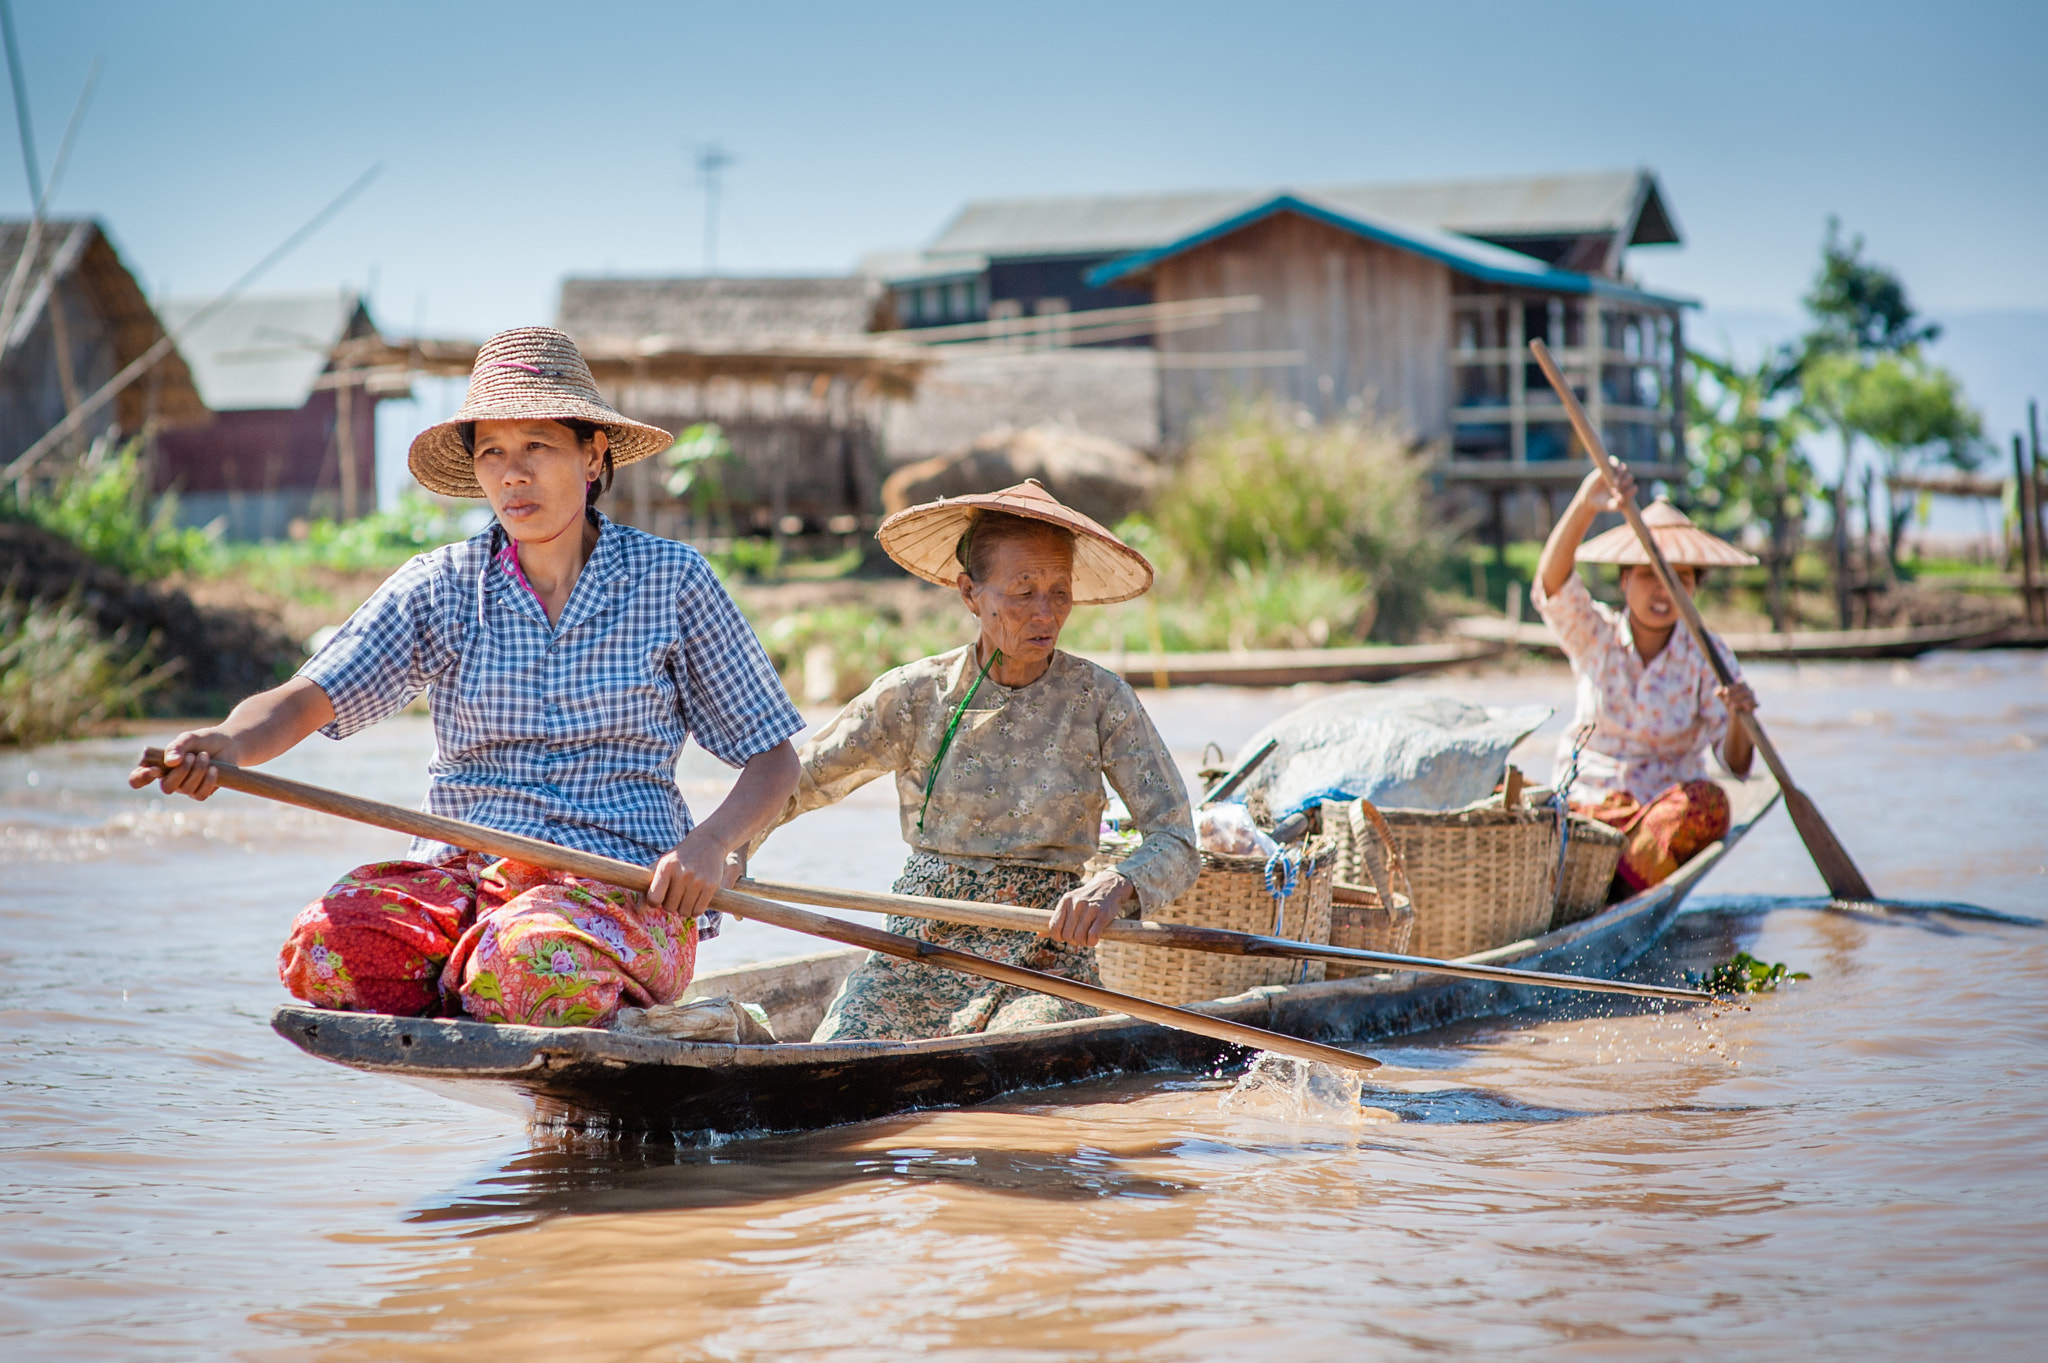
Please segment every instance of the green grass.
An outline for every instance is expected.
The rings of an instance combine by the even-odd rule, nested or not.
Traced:
[[[76,737],[104,719],[140,714],[146,697],[169,675],[169,668],[151,669],[148,648],[130,649],[123,637],[103,638],[93,621],[72,602],[22,602],[10,592],[0,596],[0,745],[29,745]]]
[[[1166,597],[1231,611],[1238,637],[1271,637],[1280,624],[1276,611],[1314,607],[1332,635],[1353,632],[1391,641],[1411,637],[1428,622],[1430,596],[1443,569],[1449,545],[1427,497],[1426,463],[1398,429],[1386,423],[1347,418],[1314,425],[1278,403],[1241,403],[1197,435],[1144,519],[1131,527],[1133,540],[1155,560]],[[1357,607],[1339,605],[1339,591],[1358,597]],[[1190,621],[1205,638],[1217,631]]]
[[[952,608],[907,616],[898,609],[849,604],[786,612],[766,624],[756,621],[757,633],[789,692],[803,700],[845,702],[861,692],[876,676],[896,666],[960,646],[972,638],[972,626],[955,602]]]
[[[0,512],[38,525],[73,542],[93,558],[135,578],[146,580],[208,568],[216,557],[215,541],[201,530],[176,526],[176,499],[165,497],[150,505],[136,441],[112,452],[97,445],[77,470],[47,493],[20,500],[18,486],[0,506]]]

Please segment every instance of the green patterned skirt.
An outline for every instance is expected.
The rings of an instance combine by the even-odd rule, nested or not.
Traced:
[[[830,1005],[812,1040],[900,1040],[1001,1031],[1095,1016],[1096,1009],[937,967],[871,953],[847,980]],[[971,868],[922,852],[911,854],[894,888],[897,893],[1050,910],[1062,895],[1082,883],[1075,873],[1028,865]],[[1070,947],[1030,933],[891,916],[887,930],[999,961],[1100,985],[1095,949]]]

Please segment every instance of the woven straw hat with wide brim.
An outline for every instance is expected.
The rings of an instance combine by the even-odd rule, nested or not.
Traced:
[[[1661,497],[1642,511],[1642,516],[1660,550],[1671,565],[1702,568],[1756,565],[1758,558],[1695,526],[1684,514]],[[1648,556],[1631,526],[1624,524],[1584,542],[1575,553],[1576,562],[1627,565],[1648,565]]]
[[[484,496],[458,428],[464,423],[491,420],[581,419],[599,423],[608,430],[614,468],[657,454],[674,443],[666,430],[629,419],[602,399],[587,362],[568,335],[554,328],[525,326],[492,336],[479,350],[463,406],[454,416],[425,430],[413,440],[408,458],[411,471],[422,485],[442,495],[475,498]]]
[[[889,516],[876,532],[879,542],[893,560],[920,578],[944,586],[953,586],[965,569],[956,556],[958,543],[976,517],[985,512],[998,512],[1045,522],[1075,534],[1073,589],[1075,605],[1110,604],[1138,597],[1151,588],[1155,572],[1147,559],[1094,520],[1058,502],[1035,478],[994,493],[947,498],[910,507]]]

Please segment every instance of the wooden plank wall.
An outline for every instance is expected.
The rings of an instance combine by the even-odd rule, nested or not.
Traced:
[[[1450,424],[1450,271],[1443,264],[1351,235],[1299,215],[1283,213],[1162,263],[1155,274],[1155,302],[1254,295],[1266,300],[1261,311],[1230,316],[1218,325],[1169,333],[1158,340],[1162,356],[1300,351],[1304,358],[1297,366],[1184,368],[1167,359],[1161,374],[1162,419],[1169,442],[1184,439],[1196,421],[1239,397],[1267,394],[1301,405],[1322,418],[1341,413],[1354,397],[1382,413],[1402,419],[1423,440],[1447,438]]]

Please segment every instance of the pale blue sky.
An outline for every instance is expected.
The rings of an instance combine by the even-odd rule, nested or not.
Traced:
[[[731,149],[720,260],[731,271],[843,271],[868,249],[922,242],[969,196],[1419,178],[1648,165],[1660,174],[1687,244],[1634,254],[1648,282],[1702,298],[1714,314],[1795,314],[1828,212],[1838,212],[1932,313],[2048,307],[2048,4],[2016,3],[1360,3],[719,4],[141,3],[137,0],[14,0],[44,166],[92,58],[106,68],[57,209],[100,215],[151,292],[204,293],[223,286],[373,161],[388,168],[366,195],[264,281],[271,288],[373,284],[373,308],[387,329],[474,334],[551,317],[564,273],[697,270],[703,214],[689,149],[711,138]],[[21,213],[28,199],[16,154],[0,155],[0,212]]]

